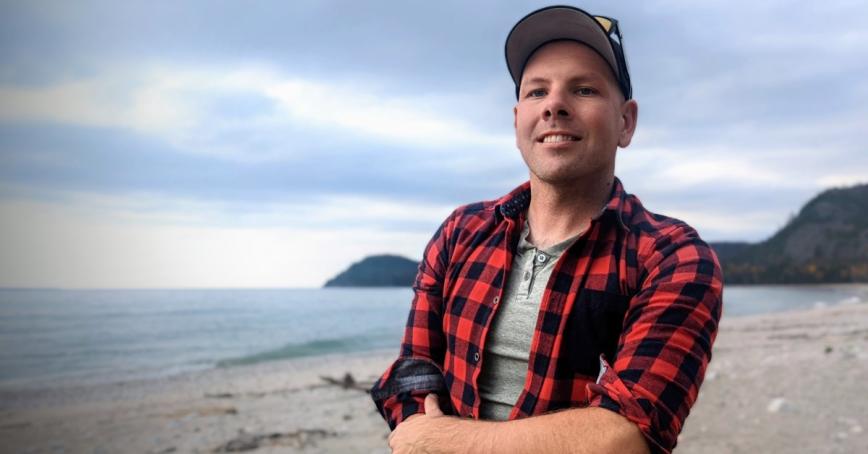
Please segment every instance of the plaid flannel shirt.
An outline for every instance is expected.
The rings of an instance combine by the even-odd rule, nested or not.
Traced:
[[[670,452],[697,395],[711,352],[722,310],[722,277],[719,263],[712,249],[685,222],[646,211],[636,197],[626,193],[616,177],[610,200],[599,216],[557,262],[543,296],[531,345],[524,388],[508,418],[517,419],[571,407],[599,406],[621,414],[639,427],[653,452]],[[500,199],[459,207],[444,221],[427,246],[413,287],[414,296],[398,359],[385,372],[370,391],[378,409],[392,429],[409,416],[422,412],[425,394],[438,393],[445,413],[478,419],[480,399],[477,385],[485,339],[503,292],[531,195],[527,182]]]

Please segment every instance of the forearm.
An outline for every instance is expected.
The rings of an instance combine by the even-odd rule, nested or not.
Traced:
[[[479,421],[451,418],[449,426],[435,434],[429,434],[425,444],[433,443],[434,452],[500,453],[520,453],[535,452],[558,453],[647,453],[648,448],[638,427],[621,416],[609,410],[600,408],[575,408],[543,415],[505,422]]]
[[[543,415],[503,423],[504,427],[499,430],[495,438],[496,448],[493,452],[514,453],[524,453],[533,451],[552,453],[619,453],[628,454],[648,453],[648,448],[638,427],[619,414],[603,408],[592,407],[570,409]]]

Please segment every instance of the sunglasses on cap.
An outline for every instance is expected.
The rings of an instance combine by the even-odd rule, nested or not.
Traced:
[[[616,19],[604,16],[593,15],[593,18],[602,28],[610,40],[615,55],[619,73],[618,78],[620,87],[626,98],[630,99],[632,96],[631,82],[623,49],[623,39]]]

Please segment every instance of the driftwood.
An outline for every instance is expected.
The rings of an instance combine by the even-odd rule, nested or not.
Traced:
[[[343,389],[352,389],[369,393],[370,389],[373,385],[373,382],[360,382],[355,380],[351,373],[348,372],[340,379],[327,376],[320,376],[320,379],[329,385],[341,387]]]
[[[350,389],[370,393],[370,388],[374,385],[374,380],[362,381],[357,381],[350,372],[346,372],[342,378],[336,378],[328,376],[318,376],[324,383],[308,385],[306,388],[311,389],[330,386],[335,386],[345,390]],[[205,398],[220,399],[231,399],[241,397],[263,397],[268,394],[279,394],[294,393],[301,390],[298,388],[291,388],[265,392],[251,392],[240,394],[227,392],[215,393],[204,393]]]
[[[293,432],[279,432],[260,434],[255,434],[241,433],[235,438],[221,445],[214,449],[215,453],[248,451],[255,450],[264,446],[291,446],[297,448],[304,448],[310,446],[316,446],[316,441],[337,436],[336,432],[328,431],[321,429],[300,429]]]
[[[215,394],[207,393],[206,392],[205,397],[208,398],[227,399],[236,397],[236,395],[232,393],[224,392],[226,393],[213,393]]]
[[[231,393],[230,392],[216,393],[205,393],[203,397],[214,399],[231,399],[248,397],[249,398],[261,398],[270,395],[278,394],[281,395],[296,393],[304,389],[302,388],[283,388],[262,392]]]

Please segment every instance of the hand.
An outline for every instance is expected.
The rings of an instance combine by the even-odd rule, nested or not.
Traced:
[[[424,414],[412,415],[402,422],[391,434],[388,439],[390,448],[394,454],[408,454],[412,453],[429,454],[449,452],[439,438],[450,433],[448,428],[461,422],[457,418],[444,415],[439,406],[437,396],[429,393],[424,400]]]

